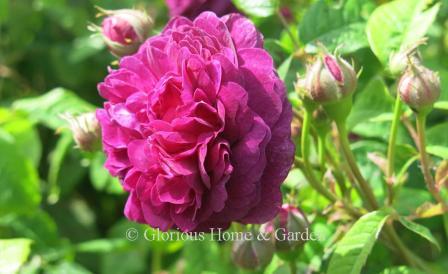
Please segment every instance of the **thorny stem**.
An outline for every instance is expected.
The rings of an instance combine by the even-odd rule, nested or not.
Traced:
[[[365,180],[358,167],[354,156],[350,148],[348,139],[348,135],[346,127],[345,122],[336,122],[337,127],[339,132],[339,137],[341,145],[342,150],[351,170],[357,181],[367,201],[368,205],[370,209],[378,209],[378,204],[371,188],[367,181]]]
[[[400,119],[402,102],[397,94],[395,102],[393,118],[391,127],[390,132],[388,148],[387,157],[386,183],[388,191],[388,198],[387,202],[390,206],[393,204],[394,194],[394,179],[393,181],[394,175],[395,151],[398,128]]]

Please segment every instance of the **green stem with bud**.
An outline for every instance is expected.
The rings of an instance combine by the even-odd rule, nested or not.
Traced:
[[[318,134],[317,147],[318,145],[318,157],[320,166],[323,172],[325,172],[325,154],[326,138],[326,134]]]
[[[338,201],[336,195],[331,192],[320,183],[316,177],[309,161],[310,152],[309,151],[310,143],[309,145],[309,140],[311,121],[311,113],[307,109],[304,113],[303,120],[301,136],[301,152],[303,159],[303,166],[304,172],[307,176],[310,184],[315,190],[332,202]]]
[[[343,199],[339,200],[337,196],[322,185],[316,177],[309,161],[309,140],[311,120],[311,112],[306,110],[303,117],[303,120],[301,136],[301,150],[303,161],[302,161],[296,157],[296,164],[300,167],[309,183],[316,191],[322,195],[331,202],[335,203],[339,201],[343,204],[345,209],[354,217],[360,217],[361,215],[358,210],[357,210]]]
[[[397,93],[395,101],[393,118],[391,127],[390,132],[388,145],[387,158],[386,182],[386,184],[388,191],[388,198],[387,203],[392,206],[394,197],[394,189],[393,180],[394,174],[395,152],[396,142],[399,123],[401,112],[402,102],[400,98]]]
[[[346,127],[345,121],[336,120],[336,125],[338,129],[341,146],[342,150],[351,170],[356,179],[367,202],[370,209],[376,209],[379,207],[375,197],[371,188],[367,181],[364,178],[357,165],[356,160],[350,148],[348,137],[348,133]]]
[[[378,204],[371,188],[367,181],[363,177],[357,165],[354,155],[350,148],[348,137],[348,133],[346,127],[345,121],[335,120],[339,132],[339,136],[342,150],[351,170],[359,184],[362,191],[366,199],[368,204],[373,210],[378,209]],[[428,268],[423,260],[422,260],[410,250],[406,246],[401,240],[397,234],[392,224],[386,224],[385,229],[385,233],[387,237],[391,242],[400,256],[411,265],[419,268],[427,273],[432,273],[432,271]]]
[[[443,216],[445,231],[448,237],[448,205],[447,203],[440,194],[439,190],[437,189],[435,181],[431,173],[428,155],[426,151],[426,142],[425,133],[427,112],[420,112],[416,114],[417,116],[416,122],[417,126],[418,144],[420,156],[421,167],[425,182],[429,191],[437,202],[441,204],[443,211]]]

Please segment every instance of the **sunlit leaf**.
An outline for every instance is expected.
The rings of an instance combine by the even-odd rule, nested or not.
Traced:
[[[17,100],[13,105],[14,109],[19,109],[29,114],[30,119],[43,124],[53,129],[56,129],[67,124],[60,116],[61,114],[65,113],[78,114],[94,110],[94,106],[79,97],[71,91],[61,88],[56,88],[39,97]]]
[[[423,37],[435,19],[440,7],[440,3],[430,7],[427,6],[428,1],[422,0],[397,0],[382,5],[373,12],[368,21],[367,28],[367,34],[369,43],[372,50],[378,58],[383,64],[387,64],[390,54],[404,48],[408,47]]]
[[[16,149],[14,145],[8,141],[4,139],[0,137],[0,150],[2,155],[0,159],[0,215],[15,212],[26,212],[37,207],[41,199],[38,174],[32,162]]]
[[[315,43],[318,41],[324,44],[328,49],[332,50],[341,45],[340,53],[349,53],[368,46],[368,42],[365,33],[365,28],[368,15],[373,6],[372,1],[366,0],[352,0],[344,1],[342,5],[335,4],[329,1],[320,0],[313,4],[306,13],[300,25],[299,31],[299,35],[303,43],[308,44],[307,49],[308,52],[316,52]]]
[[[275,13],[278,6],[278,0],[232,0],[232,1],[238,9],[251,16],[260,17],[265,17],[273,15]]]
[[[362,268],[366,262],[370,252],[372,249],[379,235],[384,224],[389,216],[388,210],[381,210],[368,213],[359,219],[336,246],[336,248],[331,258],[327,272],[327,274],[354,274],[361,273]]]
[[[30,253],[30,249],[32,241],[28,239],[0,239],[0,273],[5,274],[13,273],[17,273],[20,268],[24,263],[27,259]]]

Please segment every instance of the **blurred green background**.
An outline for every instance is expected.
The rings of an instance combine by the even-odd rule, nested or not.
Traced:
[[[230,245],[213,241],[195,242],[185,241],[146,241],[142,236],[148,227],[128,222],[122,214],[126,196],[116,179],[111,178],[103,167],[104,157],[102,153],[84,153],[75,149],[70,131],[59,115],[65,112],[80,113],[93,110],[103,102],[95,87],[107,73],[107,68],[115,59],[106,49],[100,36],[92,34],[86,27],[89,22],[100,24],[100,19],[95,18],[95,5],[110,9],[143,7],[155,18],[156,24],[153,33],[157,33],[168,21],[167,10],[163,0],[132,1],[126,0],[89,1],[85,0],[0,0],[0,238],[13,240],[0,240],[0,269],[23,264],[20,273],[150,273],[162,269],[175,273],[234,273],[238,271],[229,260]],[[362,69],[358,95],[349,125],[361,141],[356,143],[355,151],[376,192],[382,193],[380,178],[376,166],[367,160],[367,151],[385,151],[387,138],[384,134],[390,123],[385,114],[391,113],[393,101],[387,94],[394,91],[395,81],[386,75],[384,67],[369,47],[365,31],[367,19],[378,5],[387,1],[291,1],[282,1],[282,7],[289,7],[294,18],[284,27],[275,12],[249,14],[266,38],[265,46],[272,55],[287,86],[291,101],[297,106],[297,98],[292,91],[296,73],[304,71],[304,49],[313,51],[310,41],[322,40],[332,49],[338,44],[343,43],[343,53],[354,60],[358,69]],[[444,92],[437,110],[430,116],[428,140],[436,162],[448,158],[448,1],[444,0],[432,24],[425,32],[429,38],[428,45],[423,48],[425,64],[440,72]],[[302,207],[313,218],[313,230],[322,235],[322,240],[307,244],[299,262],[302,268],[324,269],[329,252],[328,248],[337,236],[336,223],[328,223],[321,213],[327,203],[307,186],[299,170],[293,170],[283,186],[285,190],[300,188],[299,197]],[[400,211],[410,215],[422,203],[430,199],[429,195],[419,183],[421,176],[415,162],[410,169],[411,177],[399,200]],[[368,263],[369,273],[377,273],[393,263],[389,251],[382,245],[377,245]],[[421,248],[427,259],[447,269],[446,249],[441,255],[413,235],[404,233],[405,239]],[[398,162],[402,163],[415,154],[412,141],[402,127],[399,138],[401,144]],[[435,234],[438,239],[446,243],[441,222],[433,219],[422,220]],[[279,258],[275,257],[264,273],[290,273]],[[126,239],[126,230],[136,228],[140,236],[134,241]],[[409,18],[402,17],[403,23]]]

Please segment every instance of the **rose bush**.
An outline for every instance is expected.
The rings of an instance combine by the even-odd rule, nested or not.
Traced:
[[[280,208],[282,198],[280,187],[292,164],[294,152],[290,127],[292,116],[291,106],[286,97],[284,84],[276,74],[271,56],[263,48],[263,38],[250,21],[238,14],[232,14],[219,18],[213,12],[204,12],[193,21],[181,16],[171,20],[161,34],[148,39],[134,55],[122,58],[118,70],[112,70],[98,88],[100,93],[106,100],[104,107],[96,112],[102,128],[103,145],[107,158],[105,166],[113,176],[119,177],[125,190],[130,193],[125,208],[125,215],[132,220],[165,230],[176,228],[186,231],[205,231],[213,227],[227,228],[232,221],[244,223],[263,223],[273,218]]]

